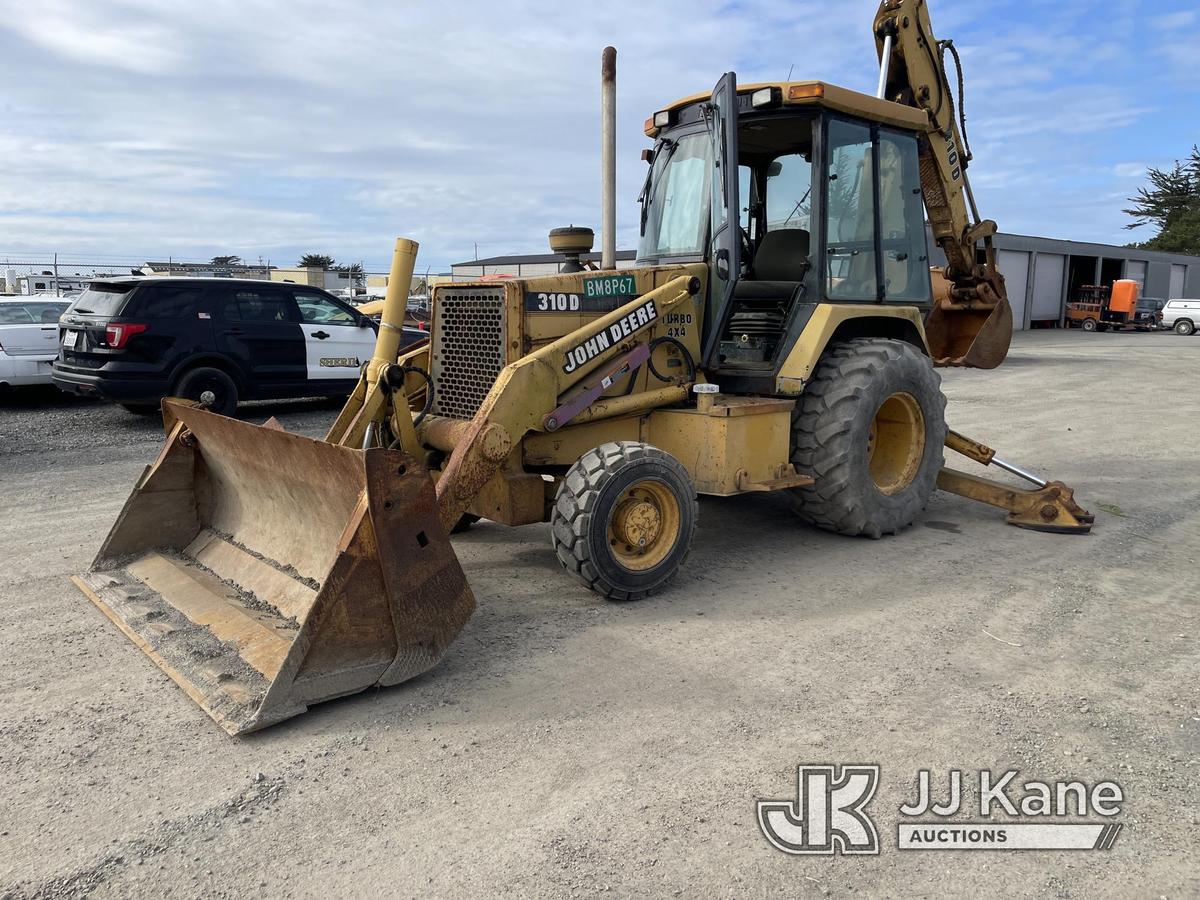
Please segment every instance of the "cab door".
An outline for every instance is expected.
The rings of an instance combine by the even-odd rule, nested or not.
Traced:
[[[705,366],[715,368],[718,363],[720,339],[732,308],[732,300],[741,265],[739,178],[737,145],[738,137],[738,102],[735,72],[727,72],[714,88],[705,114],[713,147],[714,167],[711,180],[710,281],[706,336],[703,356]]]
[[[305,345],[307,378],[312,381],[356,380],[362,363],[370,359],[374,348],[375,330],[363,323],[363,317],[324,294],[315,290],[294,289],[293,296],[299,312]]]

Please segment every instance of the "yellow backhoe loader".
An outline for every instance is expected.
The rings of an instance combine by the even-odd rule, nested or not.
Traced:
[[[879,537],[909,526],[937,487],[1003,508],[1014,525],[1057,532],[1087,532],[1093,520],[1062,483],[1044,481],[947,428],[937,365],[995,367],[1006,355],[1013,325],[991,239],[996,225],[977,216],[966,175],[970,158],[942,59],[953,46],[934,39],[924,0],[884,0],[874,24],[881,64],[878,97],[815,81],[739,85],[729,72],[713,88],[657,110],[646,123],[648,169],[641,197],[641,241],[636,268],[613,269],[610,214],[599,269],[578,262],[592,241],[586,229],[556,229],[551,244],[568,261],[559,275],[435,287],[430,343],[398,357],[398,339],[417,245],[397,240],[377,348],[324,442],[223,417],[180,400],[163,401],[166,445],[138,482],[89,572],[75,581],[105,614],[231,734],[262,728],[326,699],[411,678],[435,665],[473,612],[474,600],[447,535],[481,517],[510,525],[549,522],[554,550],[567,572],[605,598],[634,601],[664,586],[684,563],[698,519],[696,496],[780,492],[803,520],[842,534]],[[944,467],[944,447],[1034,482],[1026,491]],[[930,270],[925,215],[949,264]],[[603,89],[612,92],[613,59],[607,56]]]

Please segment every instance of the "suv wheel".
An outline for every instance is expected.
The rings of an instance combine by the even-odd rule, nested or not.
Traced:
[[[232,416],[236,410],[238,402],[238,391],[235,383],[226,373],[218,369],[207,367],[199,367],[186,372],[179,380],[174,391],[174,395],[199,403],[211,411],[224,416]]]
[[[1186,336],[1192,334],[1195,329],[1193,324],[1190,320],[1182,319],[1175,323],[1174,327],[1174,331],[1178,334]]]

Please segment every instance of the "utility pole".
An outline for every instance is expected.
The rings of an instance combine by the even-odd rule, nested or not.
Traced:
[[[55,251],[54,258],[54,262],[53,264],[56,296],[61,297],[62,295],[61,288],[59,281],[58,261],[57,259],[58,255]]]

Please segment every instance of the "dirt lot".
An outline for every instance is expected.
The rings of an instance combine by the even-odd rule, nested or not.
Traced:
[[[286,724],[239,740],[227,737],[67,582],[85,567],[159,439],[155,424],[107,406],[35,396],[0,401],[0,625],[6,656],[0,671],[0,895],[459,895],[982,895],[1187,897],[1200,895],[1200,694],[1197,690],[1200,580],[1200,396],[1195,389],[1200,338],[1075,333],[1022,334],[1001,371],[945,373],[951,425],[998,447],[1007,457],[1071,483],[1098,520],[1091,537],[1039,535],[1007,527],[997,511],[939,494],[913,529],[882,542],[837,538],[798,524],[774,496],[701,501],[701,526],[689,565],[668,593],[631,605],[607,604],[558,571],[545,526],[514,530],[486,522],[454,540],[481,607],[440,668],[407,685],[325,704]],[[1125,787],[1124,832],[1109,852],[912,853],[895,850],[897,806],[911,796],[916,770],[958,767],[1094,782],[1111,777]],[[884,838],[879,857],[789,857],[769,847],[756,826],[754,799],[794,797],[798,763],[881,763],[882,784],[870,808]],[[334,416],[334,405],[297,403],[244,411],[316,435]]]

